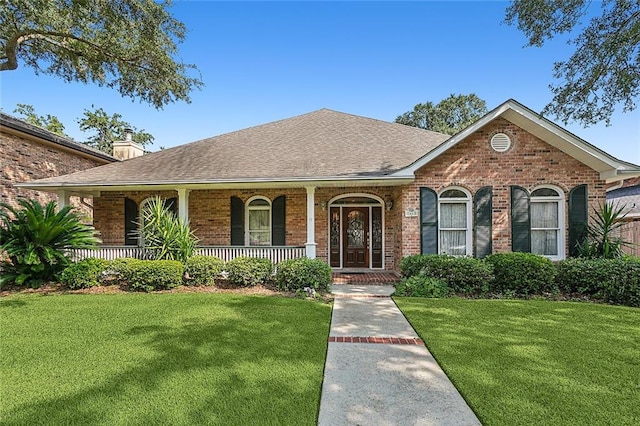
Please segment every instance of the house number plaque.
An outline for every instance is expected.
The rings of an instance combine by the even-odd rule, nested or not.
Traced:
[[[418,210],[414,208],[409,208],[405,210],[405,217],[418,217]]]

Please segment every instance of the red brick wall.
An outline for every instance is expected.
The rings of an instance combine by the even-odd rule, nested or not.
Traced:
[[[37,200],[43,204],[50,201],[58,201],[56,194],[14,187],[14,184],[42,178],[58,176],[98,166],[105,163],[71,153],[71,152],[33,141],[33,140],[2,132],[0,136],[0,201],[17,207],[16,200],[20,197]],[[85,206],[81,206],[78,197],[72,197],[71,203],[81,208],[82,212],[90,216],[91,210]]]
[[[510,199],[510,185],[519,185],[531,191],[534,187],[545,184],[554,185],[564,191],[565,205],[565,225],[568,225],[568,194],[570,189],[581,184],[587,184],[590,206],[595,206],[605,201],[605,192],[607,185],[599,179],[599,173],[506,120],[499,118],[473,134],[426,165],[416,173],[416,181],[404,188],[402,199],[404,209],[412,207],[419,210],[419,188],[423,186],[429,187],[438,192],[449,186],[461,186],[470,191],[473,196],[479,188],[489,185],[493,186],[493,252],[511,251]],[[407,218],[402,216],[403,243],[402,256],[420,253],[419,217]],[[499,132],[509,135],[512,141],[511,147],[507,152],[501,153],[495,152],[490,145],[490,137]]]

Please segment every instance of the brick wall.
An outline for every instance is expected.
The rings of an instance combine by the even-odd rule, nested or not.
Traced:
[[[58,176],[98,166],[105,163],[82,156],[19,136],[2,132],[0,136],[0,201],[17,207],[16,200],[20,197],[37,200],[43,204],[52,201],[57,201],[57,196],[52,193],[14,187],[14,184],[42,178]],[[71,197],[72,204],[80,208],[82,212],[90,217],[91,210],[80,204],[80,200],[76,197]]]
[[[604,202],[607,184],[599,179],[599,173],[506,120],[497,119],[473,134],[426,165],[416,173],[416,181],[404,188],[402,199],[403,209],[412,207],[419,210],[419,188],[423,186],[429,187],[439,193],[443,189],[449,186],[458,186],[466,188],[473,196],[479,188],[489,185],[493,186],[493,252],[511,251],[510,199],[510,185],[519,185],[531,191],[534,187],[545,184],[553,185],[563,190],[565,201],[565,225],[568,225],[568,194],[570,189],[581,184],[588,184],[588,191],[590,208]],[[402,229],[403,237],[402,256],[420,253],[419,217],[407,218],[402,216]],[[507,152],[501,153],[495,152],[490,145],[490,137],[499,132],[509,135],[513,144]]]

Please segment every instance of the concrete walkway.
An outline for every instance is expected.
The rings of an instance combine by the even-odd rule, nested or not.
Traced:
[[[334,285],[332,291],[335,296],[318,422],[320,426],[361,425],[480,425],[479,421],[444,373],[390,297],[394,289],[390,286],[354,285]]]

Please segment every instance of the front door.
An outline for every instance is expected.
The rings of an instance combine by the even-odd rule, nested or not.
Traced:
[[[369,238],[368,234],[369,226],[369,207],[346,207],[342,209],[343,213],[342,224],[343,222],[343,242],[344,246],[343,253],[343,267],[369,267]]]

